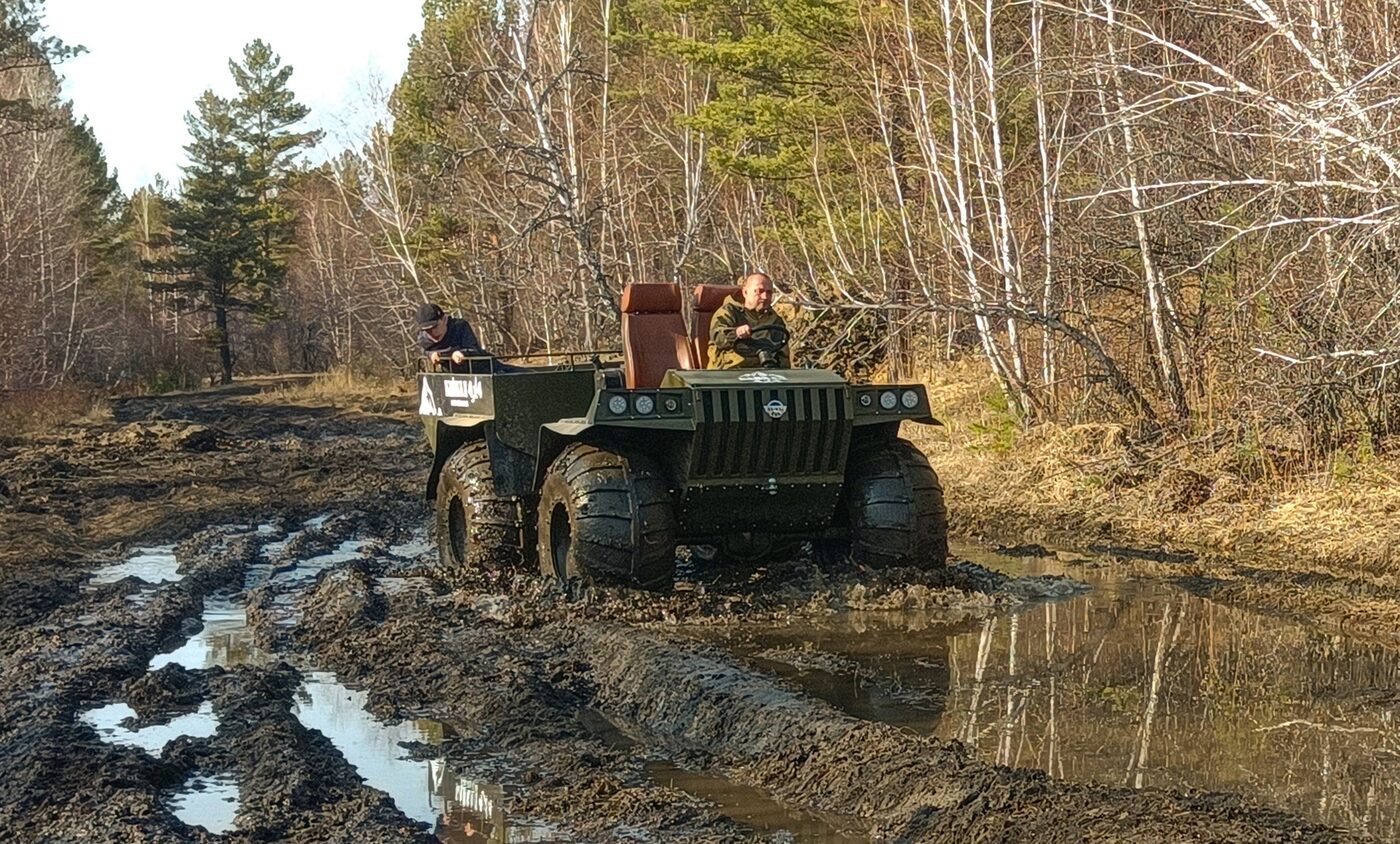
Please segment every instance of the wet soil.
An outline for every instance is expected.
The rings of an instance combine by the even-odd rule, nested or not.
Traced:
[[[943,571],[873,571],[849,564],[820,568],[802,557],[749,572],[717,570],[686,560],[677,590],[667,595],[544,580],[526,573],[444,579],[434,570],[422,489],[428,461],[406,397],[296,404],[247,389],[117,403],[114,419],[0,447],[6,493],[0,504],[0,585],[8,598],[0,622],[0,839],[22,841],[531,841],[1334,841],[1373,827],[1347,819],[1310,819],[1230,791],[1197,791],[1191,778],[1126,785],[1103,777],[1063,778],[989,759],[976,730],[960,735],[935,717],[960,708],[952,667],[914,655],[895,679],[873,658],[932,630],[981,631],[987,623],[1082,600],[1084,578],[960,562]],[[802,678],[820,673],[882,690],[880,699],[860,707]],[[761,631],[812,631],[839,628],[835,639],[769,636]],[[1395,705],[1378,686],[1370,706]],[[1001,760],[1036,766],[1033,753]]]

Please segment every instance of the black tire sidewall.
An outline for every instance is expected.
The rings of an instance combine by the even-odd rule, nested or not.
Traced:
[[[925,455],[908,440],[894,439],[865,443],[852,450],[848,464],[846,488],[843,493],[850,534],[850,552],[857,562],[877,567],[910,566],[927,569],[940,568],[947,564],[947,517],[941,483]],[[867,491],[883,503],[866,508]]]
[[[562,506],[568,517],[571,544],[565,562],[565,577],[580,576],[656,590],[668,590],[674,582],[676,531],[674,505],[663,482],[660,468],[650,457],[577,442],[566,447],[551,465],[542,484],[537,512],[537,549],[541,573],[554,576],[552,521],[556,508]],[[621,495],[627,497],[626,518],[631,520],[629,541],[619,542],[615,530],[609,543],[590,542],[590,528],[582,523],[580,509],[603,498]],[[583,479],[604,477],[601,491],[590,491]],[[613,508],[613,526],[625,517],[619,508]],[[644,511],[659,519],[659,523],[645,523]],[[639,547],[638,539],[645,537],[652,541],[645,547]],[[595,561],[589,558],[589,554],[604,554]]]

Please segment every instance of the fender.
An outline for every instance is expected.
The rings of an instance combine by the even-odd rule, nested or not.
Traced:
[[[591,423],[585,418],[572,418],[544,424],[540,426],[536,462],[533,481],[533,488],[538,490],[550,465],[559,454],[571,443],[588,438],[588,435],[599,427]]]
[[[433,420],[433,424],[426,426],[429,440],[433,451],[433,463],[429,474],[425,491],[425,500],[432,501],[436,500],[438,483],[443,467],[453,453],[464,444],[486,437],[488,420],[478,417],[446,417]]]

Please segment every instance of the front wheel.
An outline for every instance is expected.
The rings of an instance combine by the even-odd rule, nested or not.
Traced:
[[[850,554],[858,562],[876,567],[911,566],[927,569],[944,567],[948,554],[947,515],[941,483],[924,454],[911,443],[902,438],[865,444],[852,450],[848,460],[845,487],[843,491],[850,534]]]
[[[673,503],[660,467],[644,455],[611,451],[577,442],[567,447],[551,464],[541,488],[538,507],[538,555],[541,573],[562,579],[583,575],[600,580],[630,584],[657,590],[669,589],[674,582],[677,527]]]

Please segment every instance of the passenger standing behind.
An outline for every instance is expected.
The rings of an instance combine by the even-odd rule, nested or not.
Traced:
[[[742,302],[731,295],[715,312],[710,325],[710,357],[708,369],[760,368],[763,364],[760,356],[763,350],[755,340],[781,341],[780,347],[774,351],[779,368],[790,368],[791,364],[785,321],[772,309],[773,283],[765,273],[755,272],[745,277],[741,290]]]
[[[449,317],[437,304],[425,303],[417,308],[417,323],[420,329],[417,341],[426,357],[435,366],[450,359],[452,363],[461,364],[469,357],[486,355],[468,322],[464,318]]]

